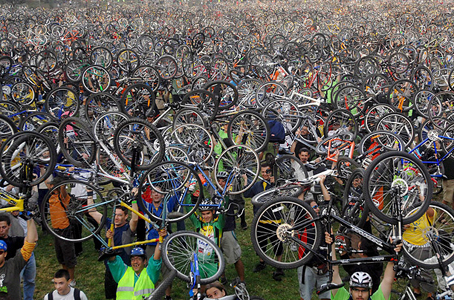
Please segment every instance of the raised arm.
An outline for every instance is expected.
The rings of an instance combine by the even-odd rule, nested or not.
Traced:
[[[394,262],[388,262],[384,273],[383,279],[380,286],[384,296],[384,299],[389,299],[390,295],[391,295],[392,285],[394,281],[395,275],[394,266]],[[395,249],[396,253],[400,252],[402,245],[403,244],[398,244]]]
[[[38,235],[36,225],[33,219],[29,219],[27,222],[27,230],[26,241],[30,243],[36,243],[38,240]]]
[[[331,236],[328,232],[325,232],[325,240],[328,245],[331,245],[331,251],[332,259],[333,261],[337,260],[336,256],[335,247],[333,240]],[[342,284],[342,280],[339,271],[339,266],[337,265],[333,265],[333,272],[332,283],[337,284]],[[332,289],[331,292],[334,297],[338,291],[338,289]]]

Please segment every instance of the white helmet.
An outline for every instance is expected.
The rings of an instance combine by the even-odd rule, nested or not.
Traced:
[[[371,276],[367,273],[359,271],[360,272],[357,272],[353,273],[350,279],[350,287],[355,287],[372,288],[372,280]]]

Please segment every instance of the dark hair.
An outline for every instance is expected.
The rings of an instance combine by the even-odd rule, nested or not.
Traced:
[[[63,180],[64,182],[64,178],[63,178],[59,176],[53,176],[53,178],[52,179],[48,181],[48,184],[56,186],[54,185],[56,185],[62,182]]]
[[[11,221],[9,217],[9,216],[3,213],[1,213],[0,216],[0,222],[4,222],[3,221],[7,223],[8,227],[11,223]]]
[[[364,254],[370,257],[374,256],[378,256],[380,255],[378,250],[375,244],[371,242],[365,238],[362,237],[360,243],[359,250],[362,250]]]
[[[216,288],[222,292],[223,291],[225,291],[225,288],[223,284],[218,281],[215,281],[211,283],[206,285],[205,287],[205,291],[206,291],[211,288]]]
[[[260,164],[260,168],[263,168],[270,167],[270,164],[267,162],[263,162]]]
[[[116,209],[118,209],[122,210],[125,214],[126,216],[128,213],[128,209],[125,207],[121,206],[117,206]]]
[[[309,149],[302,147],[304,148],[300,148],[298,151],[297,155],[299,155],[303,152],[305,152],[309,154],[310,154],[310,153]]]
[[[55,273],[54,278],[66,278],[64,279],[68,280],[70,279],[70,275],[68,271],[69,270],[62,269],[60,269]]]

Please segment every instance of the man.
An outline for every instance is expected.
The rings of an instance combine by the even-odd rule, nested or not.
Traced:
[[[61,185],[60,187],[52,191],[52,194],[49,199],[49,209],[51,221],[51,225],[54,231],[58,233],[61,236],[71,238],[73,234],[71,224],[66,212],[66,207],[70,201],[70,197],[66,190],[66,185]],[[62,240],[56,237],[54,239],[54,245],[58,262],[61,264],[63,269],[68,270],[71,279],[70,284],[73,288],[76,284],[75,275],[75,268],[77,261],[74,243]],[[64,180],[60,177],[54,177],[47,180],[46,185],[50,190]]]
[[[144,202],[149,212],[158,217],[162,216],[164,205],[163,201],[165,196],[164,194],[160,193],[161,189],[157,187],[152,188],[148,188],[143,194]],[[146,223],[146,228],[148,233],[147,240],[155,239],[159,238],[159,234],[157,230],[150,223]],[[178,200],[176,196],[171,196],[167,201],[167,211],[170,212],[176,210],[178,204]],[[153,242],[146,245],[146,252],[148,259],[150,259],[156,248],[158,244],[157,242]],[[171,293],[172,285],[168,285],[170,286],[166,289],[166,300],[171,300]],[[162,274],[163,278],[167,276],[169,272],[169,270],[164,264],[161,269]],[[169,230],[170,233],[170,227]]]
[[[28,261],[26,265],[21,272],[21,279],[23,280],[24,300],[33,300],[34,293],[35,289],[36,267],[36,263],[34,253],[32,255]],[[10,229],[8,235],[11,234],[11,236],[20,237],[25,237],[27,230],[27,221],[23,218],[23,214],[25,214],[25,211],[21,216],[19,211],[12,211],[11,214],[11,222]],[[23,238],[22,243],[23,245]]]
[[[24,241],[24,244],[12,259],[7,260],[8,250],[11,252],[12,250],[8,248],[7,243],[0,239],[0,292],[8,293],[11,299],[21,299],[20,282],[20,272],[30,258],[36,245],[38,238],[37,230],[34,221],[31,219],[27,221],[27,234]]]
[[[251,198],[260,193],[274,186],[274,176],[272,176],[272,168],[267,164],[265,163],[261,165],[261,174],[262,180],[257,181],[251,188],[243,193],[243,197]],[[274,250],[278,260],[280,261],[283,250],[283,246],[276,241],[269,239],[270,243],[271,244],[275,245]],[[278,267],[272,276],[275,281],[281,281],[284,274],[283,270]],[[254,273],[262,271],[266,266],[264,261],[260,257],[260,262],[256,265],[253,271]],[[253,208],[254,216],[259,208],[255,206]],[[247,176],[243,173],[243,178],[246,183],[247,181]],[[266,244],[260,246],[262,247],[266,247]],[[266,227],[268,224],[261,224]],[[266,240],[263,241],[266,243]]]
[[[353,273],[350,279],[350,291],[348,291],[343,287],[331,290],[331,299],[336,300],[346,300],[350,299],[355,300],[369,299],[373,300],[386,299],[390,299],[391,291],[395,275],[394,266],[394,262],[388,262],[379,289],[372,295],[372,279],[370,275],[364,272],[357,272]],[[333,274],[332,283],[342,285],[342,280],[340,276],[338,265],[333,265]],[[332,245],[332,260],[337,260],[334,244],[330,234],[326,232],[325,235],[325,242]],[[399,252],[401,250],[402,244],[398,244],[394,250],[395,252]]]
[[[71,279],[68,271],[64,269],[59,269],[55,274],[53,280],[54,285],[55,289],[54,291],[44,296],[44,300],[88,300],[88,299],[84,292],[76,288],[70,286]]]
[[[106,236],[108,239],[112,239],[112,246],[117,246],[132,243],[137,228],[138,220],[138,216],[133,213],[131,219],[128,224],[128,209],[120,206],[115,208],[115,214],[113,222],[113,233],[112,230],[112,220],[107,217],[106,224],[106,230],[107,228]],[[105,295],[106,299],[115,299],[116,295],[117,284],[112,275],[106,263],[105,280],[104,284],[105,286]],[[129,259],[130,248],[121,248],[119,255],[125,264],[130,265],[130,257]],[[99,224],[102,221],[103,215],[94,208],[89,211],[90,216]],[[87,191],[87,205],[93,205],[93,192]],[[138,211],[138,206],[136,201],[132,201],[132,208]]]
[[[244,265],[241,259],[241,255],[242,253],[241,248],[237,240],[234,232],[236,225],[233,205],[229,205],[230,199],[229,195],[226,195],[224,199],[224,206],[229,209],[226,214],[225,218],[225,222],[222,234],[221,243],[221,248],[223,252],[227,264],[234,264],[237,273],[239,277],[240,281],[244,282]],[[220,192],[224,191],[227,181],[228,173],[224,171],[223,172],[219,172],[217,177],[219,184],[222,188]],[[225,274],[221,276],[224,285],[226,282]]]
[[[130,253],[131,266],[126,265],[119,256],[111,256],[107,264],[114,279],[118,284],[116,299],[140,300],[150,295],[154,289],[155,285],[159,278],[161,266],[161,246],[164,238],[167,234],[166,230],[164,229],[159,231],[159,246],[155,248],[154,254],[148,261],[145,251],[139,247],[133,248]]]

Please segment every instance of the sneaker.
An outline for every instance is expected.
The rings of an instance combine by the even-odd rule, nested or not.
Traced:
[[[75,287],[77,283],[76,284],[76,280],[72,280],[69,284],[70,287],[74,288]]]
[[[254,273],[260,272],[260,271],[264,270],[266,266],[265,262],[259,262],[255,267],[253,270]]]
[[[273,272],[272,278],[276,281],[282,281],[282,276],[286,275],[284,274],[283,270],[278,268],[279,269],[275,269],[277,270]]]

